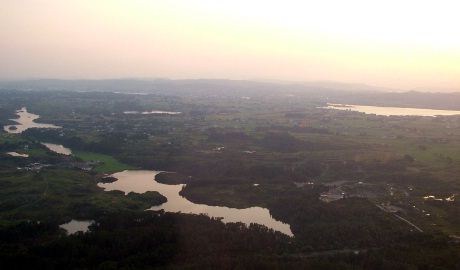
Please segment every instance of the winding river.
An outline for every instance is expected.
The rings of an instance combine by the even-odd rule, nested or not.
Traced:
[[[167,198],[167,202],[161,205],[152,207],[148,210],[163,210],[167,212],[198,214],[204,214],[210,217],[218,218],[225,222],[239,222],[249,225],[253,223],[264,225],[269,228],[280,232],[289,236],[293,236],[290,225],[274,219],[270,214],[268,209],[260,207],[252,207],[241,209],[218,206],[211,206],[204,204],[196,204],[181,196],[179,192],[184,188],[185,184],[173,185],[162,184],[156,181],[155,177],[161,171],[137,170],[127,170],[110,175],[118,180],[111,183],[99,183],[98,185],[107,191],[114,190],[118,190],[122,191],[126,194],[130,192],[143,193],[150,191],[156,191]],[[18,123],[17,125],[8,125],[4,127],[5,132],[19,134],[30,128],[62,128],[52,124],[37,123],[33,122],[39,118],[39,115],[29,113],[25,107],[16,111],[19,119],[10,119]],[[74,220],[60,226],[70,234],[80,231],[86,232],[92,221],[83,221]],[[65,155],[71,155],[72,151],[68,148],[61,145],[49,143],[41,143],[50,150],[57,153]],[[180,112],[151,111],[149,112],[124,112],[127,114],[167,114],[171,115],[180,114]],[[10,155],[21,156],[18,154],[11,152]]]
[[[210,217],[221,218],[223,222],[241,222],[247,225],[254,223],[264,225],[269,228],[280,232],[289,236],[293,236],[290,225],[274,219],[270,214],[268,209],[260,207],[253,207],[242,209],[233,208],[218,206],[211,206],[203,204],[195,204],[179,194],[186,184],[170,185],[160,183],[155,180],[155,176],[162,172],[158,171],[142,170],[126,170],[110,175],[118,180],[111,183],[99,183],[98,185],[107,191],[116,190],[122,191],[126,194],[130,192],[140,193],[144,193],[148,191],[156,191],[167,198],[167,202],[161,205],[152,207],[148,210],[163,210],[167,212],[198,214],[204,214]]]

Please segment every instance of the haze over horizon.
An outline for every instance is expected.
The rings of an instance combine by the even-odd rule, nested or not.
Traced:
[[[301,82],[316,81],[335,81],[349,83],[359,83],[403,90],[422,89],[445,90],[460,90],[460,18],[456,14],[460,6],[456,1],[366,1],[362,0],[342,1],[327,0],[319,3],[311,1],[234,1],[227,3],[212,1],[157,1],[127,0],[77,1],[37,0],[25,1],[3,0],[0,12],[0,80],[38,78],[83,79],[126,78],[153,78],[164,77],[174,79],[224,78],[228,79],[273,80]]]

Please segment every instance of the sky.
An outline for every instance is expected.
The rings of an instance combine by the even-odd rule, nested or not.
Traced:
[[[333,81],[366,84],[399,89],[460,90],[460,1],[442,0],[332,0],[310,1],[284,0],[280,1],[244,0],[219,1],[203,0],[0,0],[0,79],[62,78],[67,79],[132,78],[213,78],[296,81]]]

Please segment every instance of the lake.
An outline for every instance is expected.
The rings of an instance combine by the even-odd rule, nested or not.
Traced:
[[[370,106],[358,105],[338,104],[328,103],[326,107],[322,107],[320,108],[340,110],[361,112],[367,114],[372,114],[386,116],[427,116],[431,117],[438,116],[443,116],[460,115],[460,111],[450,110],[440,110],[430,109],[416,108],[394,107],[388,107]]]
[[[88,231],[89,230],[89,226],[95,222],[91,220],[80,220],[82,221],[76,220],[71,220],[70,222],[63,224],[62,223],[59,227],[65,230],[69,235],[74,234],[78,232],[82,232],[84,233]]]
[[[164,111],[154,110],[152,111],[145,111],[141,112],[137,111],[125,111],[124,114],[138,114],[147,115],[151,114],[166,115],[177,115],[182,113],[180,112]]]
[[[18,114],[18,119],[9,119],[16,122],[19,124],[13,125],[8,125],[4,126],[4,130],[9,133],[19,134],[30,128],[60,128],[62,127],[51,124],[39,123],[33,122],[36,120],[40,117],[39,115],[31,113],[28,112],[26,107],[21,108],[21,109],[16,111],[17,116]]]
[[[7,152],[8,155],[15,157],[21,157],[26,158],[30,156],[27,154],[23,154],[15,152]]]
[[[66,155],[71,155],[72,153],[71,149],[67,148],[62,145],[50,143],[40,143],[49,149],[51,151],[59,154]]]
[[[167,198],[167,202],[161,205],[152,207],[148,210],[163,210],[167,212],[198,214],[205,214],[210,217],[221,218],[223,222],[241,222],[247,225],[254,223],[260,224],[290,236],[293,236],[290,225],[274,219],[270,214],[268,209],[260,207],[252,207],[241,209],[217,206],[211,206],[203,204],[195,204],[179,194],[186,184],[170,185],[160,183],[155,180],[155,176],[162,172],[158,171],[142,170],[126,170],[112,175],[110,175],[118,180],[111,183],[99,183],[98,185],[107,191],[116,190],[123,191],[126,195],[130,192],[140,193],[144,193],[148,191],[156,191]]]

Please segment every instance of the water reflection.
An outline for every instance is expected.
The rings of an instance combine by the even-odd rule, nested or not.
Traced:
[[[77,220],[71,220],[70,222],[60,225],[59,227],[65,230],[69,235],[74,234],[78,232],[82,232],[84,233],[88,231],[89,230],[89,226],[95,221],[89,220],[85,220],[81,221]]]
[[[30,128],[60,128],[62,127],[51,124],[37,123],[33,121],[37,120],[40,116],[35,114],[29,113],[25,107],[24,107],[19,110],[16,111],[16,115],[17,114],[19,118],[15,119],[9,119],[16,122],[19,124],[13,125],[8,125],[4,126],[4,130],[9,133],[19,134]]]
[[[124,114],[138,114],[147,115],[151,114],[168,115],[176,115],[181,114],[181,112],[163,111],[155,110],[151,110],[153,111],[145,111],[141,112],[137,111],[125,111]]]
[[[50,143],[40,143],[45,146],[51,151],[59,154],[66,155],[71,155],[72,153],[72,151],[68,148],[67,148],[62,145]]]
[[[415,108],[393,107],[388,107],[368,106],[358,105],[338,104],[328,103],[326,107],[321,108],[331,109],[362,112],[366,114],[373,114],[387,116],[428,116],[432,117],[437,116],[444,116],[459,115],[460,111],[450,110],[443,110],[427,109]]]
[[[27,154],[23,154],[15,152],[9,152],[5,153],[7,154],[14,157],[21,157],[26,158],[30,156]]]
[[[159,183],[155,180],[155,176],[161,172],[157,171],[139,170],[128,170],[111,175],[119,180],[111,183],[99,183],[98,185],[107,191],[116,190],[122,191],[126,194],[130,192],[143,193],[149,191],[156,191],[167,198],[167,202],[158,206],[151,207],[150,210],[163,210],[167,212],[199,214],[205,214],[211,217],[222,218],[222,222],[241,222],[247,225],[254,223],[261,224],[290,236],[293,236],[290,225],[276,220],[271,216],[268,209],[260,207],[253,207],[241,209],[217,206],[211,206],[203,204],[196,204],[179,195],[179,193],[185,185],[184,184],[174,185],[168,185]]]

